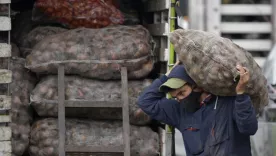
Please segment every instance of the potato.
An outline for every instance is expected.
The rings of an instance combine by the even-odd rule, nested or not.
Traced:
[[[123,145],[122,122],[118,121],[101,121],[78,119],[74,119],[66,119],[66,145],[85,146],[118,146]],[[30,156],[58,156],[58,120],[54,118],[47,118],[45,119],[39,120],[32,125],[29,152],[30,150]],[[159,154],[160,148],[160,143],[159,138],[157,133],[152,131],[149,127],[144,127],[130,126],[130,138],[131,156],[155,156]],[[45,128],[41,125],[46,125]]]

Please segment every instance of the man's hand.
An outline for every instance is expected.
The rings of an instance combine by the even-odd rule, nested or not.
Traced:
[[[240,79],[236,87],[236,93],[239,94],[243,94],[245,91],[245,89],[250,77],[250,74],[247,68],[245,67],[240,66],[242,65],[237,65],[236,67],[240,74]]]
[[[174,65],[171,70],[170,70],[164,75],[168,76],[172,69],[176,66],[180,64],[180,61],[177,61]]]

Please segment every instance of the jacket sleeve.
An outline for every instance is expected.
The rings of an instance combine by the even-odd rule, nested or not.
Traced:
[[[167,76],[165,75],[158,79],[157,79],[146,89],[144,91],[138,99],[138,104],[141,109],[153,119],[157,120],[166,124],[173,126],[177,128],[179,124],[180,115],[179,110],[179,103],[175,100],[171,100],[166,98],[166,94],[161,92],[159,92],[159,87],[167,80]]]
[[[258,123],[254,107],[253,106],[250,97],[247,95],[243,94],[241,95],[237,95],[235,100],[234,107],[233,116],[237,126],[240,133],[248,135],[254,135],[257,131],[258,127]]]

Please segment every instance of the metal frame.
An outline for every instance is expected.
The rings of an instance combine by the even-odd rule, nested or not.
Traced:
[[[0,69],[0,83],[7,84],[7,83],[11,83],[12,81],[12,71],[5,69]]]
[[[153,23],[147,24],[145,24],[145,26],[149,31],[153,37],[156,43],[157,48],[155,49],[155,53],[159,54],[158,55],[158,60],[166,62],[169,58],[169,49],[168,44],[169,42],[167,37],[170,31],[170,20],[171,0],[149,0],[143,5],[147,7],[145,7],[145,12],[152,13],[153,13]]]
[[[276,42],[276,0],[271,0],[272,4],[271,2],[272,14],[272,25],[273,23],[272,30],[272,38],[274,45]]]
[[[158,58],[157,58],[159,62],[163,62],[164,64],[163,68],[160,70],[164,71],[168,70],[168,69],[174,62],[174,50],[173,46],[170,42],[168,37],[169,33],[175,29],[176,21],[177,18],[175,14],[175,0],[148,0],[144,5],[145,7],[146,5],[145,12],[152,13],[153,15],[153,23],[147,24],[145,26],[149,31],[153,37],[156,43],[156,47],[155,52],[158,56]],[[164,156],[171,156],[174,152],[172,145],[174,144],[172,143],[173,139],[172,128],[166,125],[166,129],[162,131],[161,129],[161,155]]]
[[[0,58],[7,57],[11,57],[11,45],[6,43],[0,43]]]
[[[250,52],[269,52],[272,48],[273,45],[276,41],[276,0],[272,0],[270,4],[221,4],[221,0],[205,0],[205,13],[206,17],[203,19],[199,16],[205,16],[200,14],[197,18],[195,11],[190,11],[192,17],[189,18],[195,18],[195,20],[205,20],[206,28],[203,30],[210,32],[220,35],[224,33],[229,34],[257,33],[262,34],[272,34],[271,38],[263,39],[232,39],[234,43],[235,43]],[[221,22],[221,16],[248,16],[246,15],[254,16],[266,16],[270,14],[272,21],[262,22]],[[265,57],[260,57],[255,59],[258,64],[262,67]],[[195,5],[190,5],[191,10],[196,10],[200,8]],[[198,26],[191,25],[191,29],[198,29]],[[192,3],[196,3],[194,0]]]
[[[221,14],[224,15],[261,15],[270,15],[272,14],[272,10],[271,5],[267,4],[223,4],[221,7]]]
[[[89,156],[96,153],[120,153],[125,155],[123,156],[130,156],[130,135],[129,112],[129,106],[128,87],[127,68],[122,66],[121,71],[121,77],[122,87],[121,91],[122,95],[122,101],[117,101],[113,102],[107,101],[73,101],[65,100],[65,89],[64,78],[65,72],[64,65],[60,64],[58,68],[58,114],[59,136],[59,156],[72,155],[78,155]],[[110,147],[94,146],[87,146],[83,147],[72,145],[65,145],[65,133],[66,129],[65,124],[66,120],[65,117],[66,107],[82,108],[101,107],[118,108],[122,108],[123,120],[122,119],[123,125],[123,138],[124,146],[114,146]]]
[[[267,22],[222,22],[221,25],[221,31],[225,33],[271,33],[272,31],[272,27],[271,23]]]
[[[220,35],[221,34],[220,30],[221,16],[220,10],[221,8],[221,0],[207,0],[206,7],[206,11],[207,11],[206,15],[207,15],[206,19],[207,23],[207,31]]]
[[[10,4],[11,2],[11,0],[0,0],[0,4]]]
[[[11,127],[10,128],[9,124],[11,121],[11,117],[9,113],[11,109],[11,103],[10,88],[10,84],[12,81],[12,71],[9,70],[9,66],[8,64],[8,69],[1,69],[0,72],[0,84],[8,84],[8,90],[6,95],[0,95],[0,155],[3,156],[11,156],[12,154],[11,138],[12,134]],[[9,10],[7,14],[9,16],[0,16],[0,31],[8,31],[8,43],[1,43],[0,46],[0,58],[5,58],[9,60],[10,59],[11,55],[10,34],[11,27],[10,16],[10,0],[0,0],[0,5],[4,5],[8,4],[9,8]]]
[[[253,52],[254,51],[268,51],[268,52],[270,51],[272,46],[273,46],[271,40],[267,39],[254,39],[256,40],[248,39],[233,39],[233,42],[244,48],[249,51]]]
[[[145,5],[145,9],[150,12],[160,11],[161,10],[165,10],[169,9],[170,5],[169,1],[167,0],[151,0],[147,1]]]
[[[191,29],[202,30],[206,30],[206,21],[205,23],[206,18],[205,11],[205,7],[204,7],[206,2],[208,1],[204,0],[189,0],[188,4],[189,6],[189,28]]]

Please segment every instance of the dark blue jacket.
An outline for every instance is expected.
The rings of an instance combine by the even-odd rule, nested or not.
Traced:
[[[139,97],[138,104],[142,110],[154,119],[175,127],[182,133],[187,156],[192,156],[196,155],[203,156],[251,156],[250,135],[254,135],[258,128],[258,124],[254,108],[253,107],[249,95],[240,95],[228,97],[218,96],[214,96],[208,104],[202,107],[194,113],[185,112],[184,108],[182,108],[176,100],[169,99],[165,98],[165,94],[159,91],[159,87],[168,79],[164,74],[160,79],[156,79]]]

